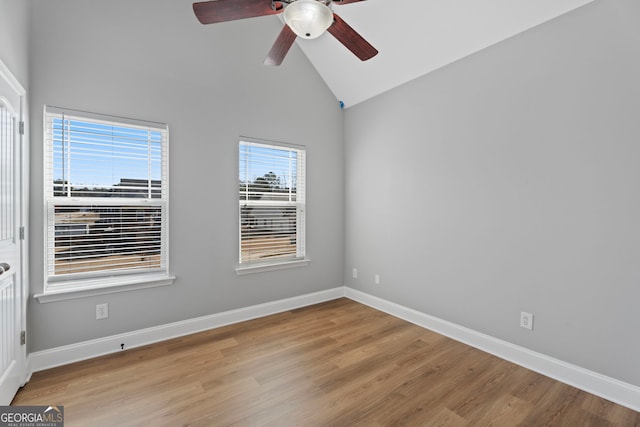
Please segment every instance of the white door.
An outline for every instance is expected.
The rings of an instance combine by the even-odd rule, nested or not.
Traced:
[[[22,242],[20,232],[23,217],[21,180],[22,174],[21,132],[20,127],[24,97],[24,90],[0,60],[0,405],[8,405],[23,382],[26,353],[21,341],[25,313],[23,285],[23,261]]]

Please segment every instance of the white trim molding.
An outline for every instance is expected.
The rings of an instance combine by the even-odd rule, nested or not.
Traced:
[[[235,271],[237,275],[242,275],[272,271],[291,268],[307,266],[310,262],[311,259],[305,258],[303,259],[290,261],[278,262],[274,262],[266,264],[250,264],[246,266],[242,265],[238,266]]]
[[[559,381],[626,407],[640,412],[640,387],[597,373],[505,341],[418,311],[365,293],[345,286],[345,296],[348,298],[430,330],[453,339]]]
[[[344,297],[344,287],[339,287],[332,289],[252,306],[158,326],[87,341],[32,353],[29,356],[30,374],[36,372],[51,368],[122,351],[122,343],[125,350],[224,326],[258,318],[339,298]]]
[[[26,96],[26,91],[24,88],[2,60],[0,60],[0,78],[3,78],[10,86],[14,90],[17,95],[21,97]]]
[[[116,281],[112,279],[108,278],[97,279],[92,281],[85,281],[82,286],[78,288],[71,286],[54,291],[49,291],[34,295],[33,298],[42,303],[56,302],[93,296],[137,290],[154,287],[167,286],[172,285],[176,276],[160,275],[145,275],[135,276],[135,275],[124,280]],[[90,287],[85,286],[88,282],[95,284]]]
[[[338,287],[332,289],[238,309],[150,328],[125,333],[33,353],[29,355],[29,374],[62,365],[121,351],[121,344],[125,344],[125,350],[228,325],[258,318],[339,298],[345,297],[438,333],[536,372],[634,410],[640,412],[640,387],[577,366],[427,314],[348,287]]]

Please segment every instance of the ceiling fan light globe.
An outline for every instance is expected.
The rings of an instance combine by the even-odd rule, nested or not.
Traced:
[[[298,37],[309,39],[317,38],[325,32],[333,22],[333,13],[327,5],[316,0],[297,0],[286,7],[283,14],[284,19],[286,23]]]

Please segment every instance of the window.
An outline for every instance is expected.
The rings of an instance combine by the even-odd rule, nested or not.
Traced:
[[[168,179],[167,153],[168,149],[168,130],[166,125],[50,107],[45,107],[44,141],[45,145],[46,271],[45,293],[148,282],[168,275],[167,245]]]
[[[256,266],[292,266],[306,264],[305,255],[305,150],[300,147],[243,140],[239,143],[239,198],[240,234],[239,274]]]

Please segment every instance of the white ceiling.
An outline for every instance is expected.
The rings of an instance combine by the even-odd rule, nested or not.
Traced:
[[[346,5],[334,6],[334,12],[338,14],[359,33],[379,50],[379,54],[368,61],[361,62],[328,33],[315,40],[297,40],[298,44],[338,99],[344,102],[347,108],[524,31],[588,3],[594,0],[369,0]],[[281,67],[286,68],[286,58]]]

